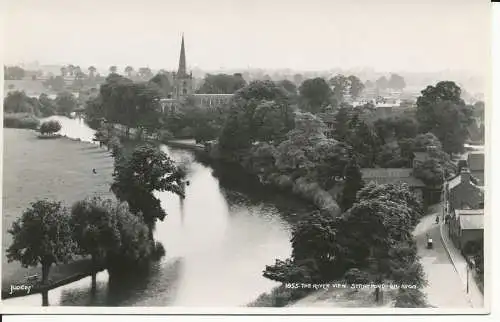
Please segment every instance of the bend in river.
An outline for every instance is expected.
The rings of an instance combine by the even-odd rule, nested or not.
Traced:
[[[214,169],[198,161],[191,151],[170,148],[162,144],[162,149],[174,160],[187,166],[190,185],[186,187],[186,198],[182,201],[176,196],[167,192],[157,194],[168,214],[164,221],[157,223],[155,237],[166,248],[166,256],[159,262],[154,264],[148,273],[137,276],[126,281],[109,281],[107,271],[98,274],[98,286],[95,294],[91,294],[89,277],[48,292],[50,305],[140,306],[244,306],[255,299],[262,293],[269,291],[278,284],[263,277],[262,272],[266,265],[273,264],[276,258],[286,259],[291,253],[289,219],[314,209],[295,198],[271,191],[254,182],[250,182],[247,176],[228,168]],[[49,118],[59,120],[62,125],[61,134],[90,142],[94,132],[82,120],[55,116]],[[26,297],[7,300],[11,305],[41,305],[41,295],[32,295]]]

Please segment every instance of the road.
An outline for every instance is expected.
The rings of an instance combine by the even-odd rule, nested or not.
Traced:
[[[430,305],[439,308],[460,308],[467,309],[472,307],[463,288],[463,284],[452,263],[441,241],[440,235],[439,226],[435,221],[436,214],[431,214],[423,218],[415,229],[414,234],[417,243],[418,253],[425,271],[428,284],[424,291],[427,295],[427,300]],[[427,233],[432,238],[434,245],[432,249],[427,249]]]

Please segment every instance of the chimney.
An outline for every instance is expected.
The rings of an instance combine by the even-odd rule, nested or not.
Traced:
[[[469,169],[467,168],[462,168],[460,172],[461,180],[462,183],[469,183],[471,180],[471,174]]]

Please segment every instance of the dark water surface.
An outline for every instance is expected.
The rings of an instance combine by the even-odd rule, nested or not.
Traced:
[[[263,187],[238,171],[224,166],[213,168],[198,161],[193,152],[160,146],[174,160],[187,166],[190,184],[186,190],[186,198],[182,201],[176,196],[167,192],[157,194],[168,214],[165,220],[157,224],[155,238],[163,244],[167,254],[160,262],[154,264],[148,273],[136,274],[124,280],[110,281],[106,271],[98,274],[98,286],[95,295],[90,292],[90,277],[48,292],[50,305],[62,305],[79,306],[86,305],[111,306],[243,306],[254,300],[262,293],[270,290],[278,284],[261,276],[265,265],[273,264],[276,258],[287,258],[290,254],[290,219],[309,211],[311,207],[292,197],[274,192]],[[56,116],[50,118],[60,120],[63,127],[62,134],[87,141],[91,140],[94,131],[86,126],[83,121]],[[33,295],[26,297],[6,300],[9,305],[41,305],[41,295]]]

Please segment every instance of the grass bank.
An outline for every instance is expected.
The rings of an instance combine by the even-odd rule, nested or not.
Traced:
[[[41,277],[41,267],[24,268],[17,262],[8,263],[5,252],[12,240],[11,235],[7,233],[12,224],[30,204],[38,199],[44,199],[59,200],[68,206],[72,205],[75,201],[83,199],[94,194],[113,198],[113,194],[108,190],[112,180],[113,160],[106,150],[90,143],[78,142],[64,137],[52,140],[40,140],[35,131],[15,129],[4,129],[3,185],[2,222],[2,294],[10,292],[10,285],[26,283],[26,276],[37,274]],[[88,260],[80,259],[69,264],[51,267],[50,279],[55,283],[88,273]],[[92,169],[96,169],[96,174],[92,174]]]

